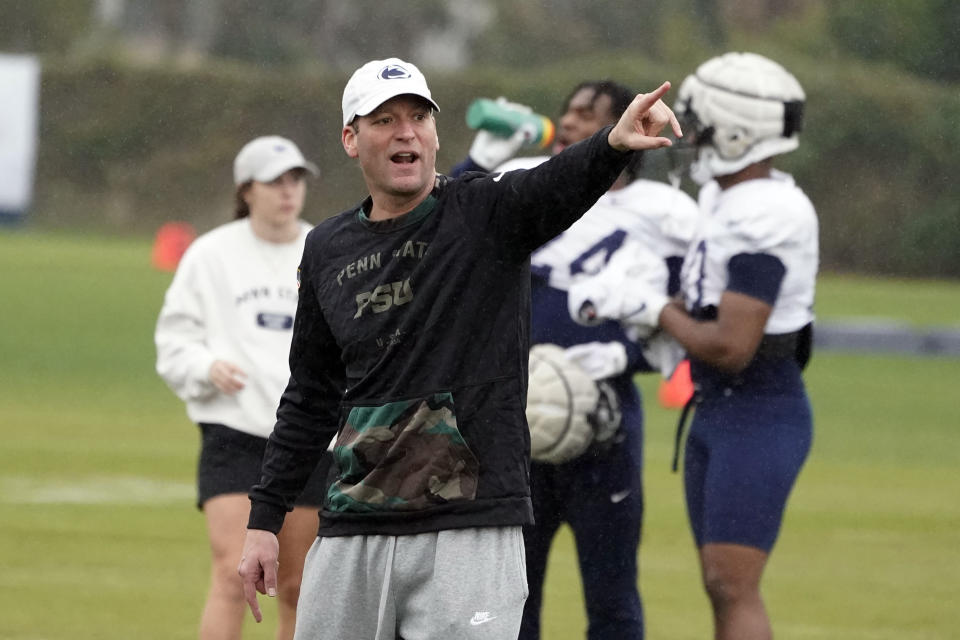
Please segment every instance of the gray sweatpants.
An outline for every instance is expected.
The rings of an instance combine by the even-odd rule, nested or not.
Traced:
[[[406,536],[379,535],[317,538],[306,558],[297,613],[295,640],[516,640],[528,591],[522,533],[520,526],[458,529]]]

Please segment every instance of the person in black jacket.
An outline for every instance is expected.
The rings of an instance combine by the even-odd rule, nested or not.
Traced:
[[[635,98],[620,121],[531,170],[487,175],[472,172],[454,180],[435,173],[437,107],[421,72],[412,64],[392,58],[368,62],[355,72],[344,89],[342,143],[347,154],[359,162],[370,195],[362,203],[318,225],[308,237],[299,272],[300,292],[290,356],[291,374],[264,457],[260,483],[251,490],[252,507],[240,573],[254,618],[262,619],[255,592],[275,594],[277,543],[275,534],[315,462],[332,440],[337,472],[323,505],[319,535],[306,560],[297,621],[296,638],[516,638],[527,592],[521,526],[532,521],[529,485],[529,435],[524,414],[530,315],[529,253],[573,223],[608,189],[637,150],[670,146],[670,140],[657,134],[667,125],[682,136],[673,112],[660,100],[670,83]]]

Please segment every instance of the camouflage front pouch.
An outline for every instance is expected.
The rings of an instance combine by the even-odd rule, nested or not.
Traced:
[[[380,512],[421,510],[454,501],[475,499],[480,465],[458,429],[453,398],[449,392],[427,398],[397,402],[375,407],[353,407],[337,439],[334,451],[341,473],[328,491],[328,509],[339,512]]]

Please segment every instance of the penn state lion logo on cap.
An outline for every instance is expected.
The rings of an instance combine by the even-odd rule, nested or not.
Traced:
[[[378,75],[379,78],[385,80],[402,79],[411,78],[412,74],[402,66],[397,64],[390,64],[383,68]]]

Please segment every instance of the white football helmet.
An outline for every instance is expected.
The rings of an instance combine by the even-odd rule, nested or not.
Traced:
[[[716,176],[732,174],[758,161],[797,149],[802,122],[805,94],[797,79],[779,64],[757,54],[732,52],[711,59],[700,65],[695,73],[683,80],[674,109],[685,134],[682,140],[684,146],[692,144],[697,148],[697,156],[690,168],[691,177],[701,184]]]
[[[589,375],[576,364],[567,359],[563,348],[553,344],[539,344],[532,347],[529,354],[529,380],[526,411],[531,440],[531,458],[536,461],[557,464],[571,460],[583,454],[593,442],[595,432],[589,416],[596,410],[600,394],[597,386]]]

